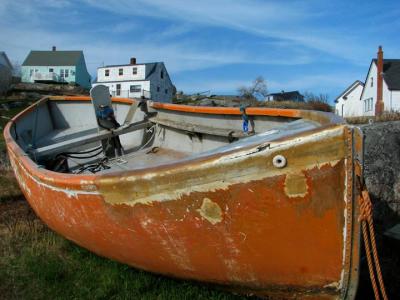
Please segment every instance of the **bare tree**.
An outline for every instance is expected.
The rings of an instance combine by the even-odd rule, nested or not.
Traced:
[[[304,98],[306,102],[315,102],[328,103],[329,99],[329,98],[328,94],[323,94],[321,93],[318,95],[311,92],[305,92],[304,94]]]
[[[262,99],[266,97],[268,93],[267,88],[267,84],[265,80],[262,76],[258,76],[253,82],[251,86],[248,87],[244,86],[239,87],[238,90],[240,96],[246,99]]]

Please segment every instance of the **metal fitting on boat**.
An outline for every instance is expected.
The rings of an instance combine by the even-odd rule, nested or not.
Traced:
[[[276,155],[273,159],[273,165],[277,168],[283,168],[285,167],[287,162],[285,157],[282,155]]]

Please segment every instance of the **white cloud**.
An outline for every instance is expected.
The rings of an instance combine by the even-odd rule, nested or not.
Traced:
[[[121,0],[111,1],[85,0],[89,5],[119,14],[126,15],[143,16],[180,21],[203,26],[217,26],[253,34],[265,39],[274,38],[285,41],[292,47],[306,47],[316,49],[332,55],[350,60],[358,64],[362,59],[359,54],[366,46],[356,39],[356,31],[349,37],[347,31],[342,31],[337,27],[332,30],[324,29],[322,19],[319,28],[315,28],[315,24],[306,25],[308,21],[321,16],[324,12],[314,9],[315,1],[300,2],[296,1],[282,1],[278,2],[247,0],[221,0],[217,1],[211,0],[198,1],[194,0]]]

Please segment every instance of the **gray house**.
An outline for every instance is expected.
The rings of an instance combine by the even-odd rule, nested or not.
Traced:
[[[272,93],[267,95],[265,100],[268,101],[288,101],[303,102],[304,100],[304,96],[297,91],[293,91],[287,92],[283,91],[279,93]]]
[[[51,51],[31,51],[25,60],[22,65],[22,76],[21,81],[27,83],[41,82],[42,83],[72,83],[77,84],[85,88],[91,88],[91,78],[87,70],[84,56],[82,51],[57,51],[55,46]]]
[[[8,89],[11,83],[12,79],[13,67],[7,56],[5,52],[1,51],[0,52],[0,94],[1,94],[5,93]]]

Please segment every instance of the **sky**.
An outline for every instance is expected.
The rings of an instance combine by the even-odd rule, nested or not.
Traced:
[[[95,79],[97,67],[112,64],[128,64],[131,57],[136,57],[138,63],[163,61],[177,90],[187,93],[196,93],[210,90],[212,94],[237,94],[239,86],[248,86],[257,76],[264,76],[270,93],[295,90],[317,94],[328,94],[331,103],[346,88],[356,80],[364,81],[372,58],[376,56],[378,46],[382,44],[385,58],[400,58],[400,4],[398,0],[385,1],[317,0],[294,1],[290,0],[273,1],[265,0],[98,0],[0,0],[0,51],[5,51],[11,61],[21,64],[31,50],[50,50],[53,45],[59,50],[83,50],[89,72]]]

